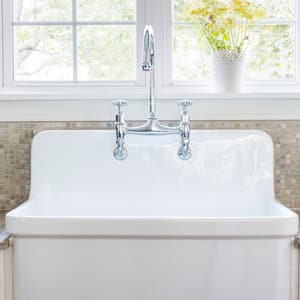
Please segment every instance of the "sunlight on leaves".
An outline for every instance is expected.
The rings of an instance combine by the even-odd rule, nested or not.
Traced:
[[[15,80],[31,80],[35,81],[54,80],[72,80],[72,28],[69,26],[25,26],[23,27],[15,27],[15,34],[16,52],[15,61]]]
[[[101,21],[133,21],[136,19],[135,12],[135,6],[136,8],[135,0],[109,0],[111,1],[103,0],[77,0],[77,14],[78,20]]]
[[[14,20],[17,21],[72,21],[72,0],[13,0],[14,12]]]
[[[78,38],[79,80],[134,80],[135,78],[136,63],[135,36],[135,26],[127,26],[78,26]]]

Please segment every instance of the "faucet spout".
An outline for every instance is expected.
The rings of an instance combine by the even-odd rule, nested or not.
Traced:
[[[142,66],[143,71],[150,71],[153,67],[154,69],[155,60],[154,62],[155,56],[155,48],[154,37],[154,33],[153,29],[151,25],[146,25],[144,31],[144,60]]]
[[[155,86],[155,42],[154,33],[153,29],[151,25],[146,25],[144,32],[144,60],[142,66],[143,71],[148,72],[150,72],[150,113],[149,118],[152,119],[157,119],[156,112]]]

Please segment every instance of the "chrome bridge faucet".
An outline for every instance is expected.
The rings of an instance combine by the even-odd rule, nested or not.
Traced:
[[[159,121],[156,112],[155,85],[155,52],[154,33],[151,25],[146,25],[144,33],[144,60],[142,66],[143,71],[150,72],[150,113],[145,123],[140,126],[132,127],[128,127],[125,121],[125,115],[123,110],[123,106],[127,105],[127,101],[121,100],[114,101],[113,103],[117,108],[115,127],[116,133],[116,146],[113,152],[114,157],[118,160],[125,160],[128,154],[125,145],[125,134],[132,134],[161,135],[180,134],[180,145],[178,151],[178,155],[181,159],[186,160],[190,158],[192,154],[189,144],[190,144],[190,137],[191,125],[187,108],[191,105],[191,100],[181,100],[177,102],[181,106],[182,110],[180,117],[180,122],[178,126],[170,127],[171,126],[162,125]]]

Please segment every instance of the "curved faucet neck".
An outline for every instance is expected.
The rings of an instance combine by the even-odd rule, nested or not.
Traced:
[[[155,62],[155,46],[154,33],[153,29],[151,25],[146,25],[144,31],[144,60],[142,66],[143,71],[149,71],[154,68]]]
[[[157,118],[156,113],[156,109],[155,88],[155,44],[154,33],[153,29],[151,25],[147,25],[145,26],[144,35],[144,60],[142,66],[143,71],[147,72],[150,71],[150,113],[149,118],[153,119]]]

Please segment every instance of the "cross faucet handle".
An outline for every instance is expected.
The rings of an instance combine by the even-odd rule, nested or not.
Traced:
[[[187,107],[192,105],[192,101],[190,100],[188,100],[184,99],[186,100],[181,100],[177,101],[177,102],[180,107],[181,105],[182,111],[183,114],[187,114]]]
[[[113,101],[113,105],[117,107],[119,115],[122,111],[122,108],[128,104],[128,101],[124,100],[115,100],[117,101]]]
[[[114,103],[112,104],[118,107],[119,108],[120,108],[127,105],[128,103],[128,101],[124,100],[118,100],[111,102]]]

